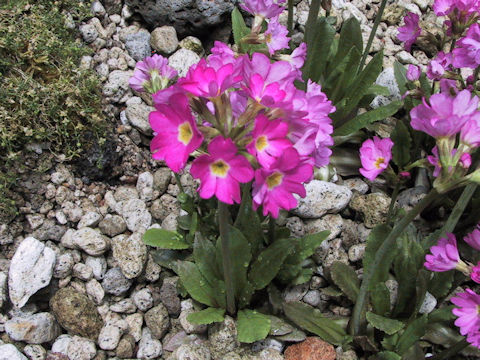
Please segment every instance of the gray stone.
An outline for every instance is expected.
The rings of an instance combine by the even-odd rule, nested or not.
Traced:
[[[153,217],[158,220],[163,221],[168,215],[172,214],[179,215],[180,211],[180,205],[176,198],[168,194],[163,194],[160,198],[153,201],[150,209]]]
[[[100,305],[103,301],[105,294],[105,292],[101,284],[95,279],[92,279],[85,284],[86,292],[89,298],[95,302],[95,304]]]
[[[55,342],[52,346],[51,352],[55,353],[59,353],[68,356],[68,359],[73,360],[90,360],[94,358],[97,353],[96,349],[95,344],[92,340],[78,336],[61,335]]]
[[[123,206],[122,210],[122,214],[126,222],[127,227],[130,231],[135,232],[145,231],[150,226],[152,217],[147,209],[145,204],[142,200],[136,199],[131,199],[126,202]]]
[[[53,219],[46,219],[43,223],[38,229],[33,232],[32,236],[41,241],[45,241],[49,240],[56,241],[60,241],[66,230],[65,226],[57,225]]]
[[[84,263],[92,268],[93,275],[95,279],[99,281],[103,279],[107,269],[107,263],[104,257],[101,257],[87,256]]]
[[[119,342],[119,343],[116,349],[116,356],[122,359],[132,358],[134,356],[135,344],[135,340],[132,335],[126,334],[128,335],[123,336]]]
[[[103,0],[103,4],[108,14],[120,14],[122,11],[123,1],[121,0]]]
[[[320,304],[321,300],[321,295],[319,291],[317,290],[311,290],[307,292],[303,298],[303,301],[308,304],[314,307],[318,306]]]
[[[165,230],[172,231],[176,231],[178,226],[178,215],[174,214],[169,214],[163,220],[161,224],[161,228]]]
[[[305,223],[305,234],[314,234],[326,230],[330,231],[330,233],[326,240],[330,240],[335,238],[342,232],[343,228],[343,220],[341,216],[336,214],[328,214],[323,216],[323,217],[319,219],[307,220]]]
[[[145,322],[147,326],[150,330],[152,334],[155,338],[160,339],[164,336],[170,327],[170,320],[167,309],[163,304],[159,304],[144,314]]]
[[[230,352],[239,346],[239,343],[237,339],[237,330],[235,322],[230,316],[225,316],[224,322],[220,323],[216,323],[209,327],[208,332],[208,339],[209,337],[208,345],[213,359],[222,359],[222,356]]]
[[[152,134],[152,130],[150,126],[149,120],[149,116],[150,112],[156,109],[143,103],[137,104],[129,104],[126,109],[125,114],[130,124],[140,131],[142,133],[146,135],[151,136]]]
[[[365,255],[366,244],[362,243],[364,244],[357,244],[352,246],[348,251],[348,256],[350,261],[352,262],[356,262],[362,259],[363,259],[364,253]]]
[[[150,254],[148,257],[147,264],[146,264],[144,276],[147,281],[151,282],[155,282],[159,279],[162,268],[159,264],[158,265]]]
[[[192,300],[190,299],[182,301],[181,306],[182,309],[179,318],[180,324],[187,334],[201,334],[207,331],[207,325],[199,325],[193,324],[186,318],[192,313],[196,312],[194,309]]]
[[[400,63],[403,64],[407,64],[420,65],[419,61],[411,54],[408,52],[404,50],[403,50],[398,53],[395,56]]]
[[[349,179],[346,179],[343,183],[343,185],[349,188],[350,190],[360,192],[358,193],[364,194],[368,192],[369,188],[368,184],[364,182],[361,178],[353,178]]]
[[[145,31],[141,31],[135,34],[130,34],[125,37],[125,47],[131,57],[136,60],[140,61],[147,57],[151,55],[150,38],[150,34]]]
[[[40,344],[52,341],[61,333],[60,327],[55,320],[54,316],[46,312],[42,312],[44,313],[30,314],[19,317],[15,317],[5,323],[5,331],[12,340],[17,341],[23,341],[30,344]]]
[[[169,58],[169,65],[174,68],[178,73],[178,77],[182,77],[186,75],[190,67],[200,61],[200,57],[196,53],[192,51],[187,49],[182,48],[178,50],[173,54]]]
[[[88,254],[93,256],[97,256],[102,254],[109,249],[109,243],[108,239],[99,232],[89,227],[86,227],[76,231],[72,235],[72,239],[73,243]]]
[[[172,355],[173,360],[208,360],[212,359],[209,348],[203,344],[187,344],[182,345],[176,349]]]
[[[141,313],[135,313],[125,317],[125,321],[127,322],[129,326],[128,333],[134,337],[136,342],[140,341],[142,337],[142,333],[143,317]]]
[[[349,202],[352,196],[351,190],[346,187],[327,182],[317,180],[313,180],[305,186],[307,193],[306,198],[299,198],[299,203],[297,208],[293,210],[295,214],[303,218],[319,218],[327,213],[336,213],[344,209]]]
[[[153,184],[154,190],[156,190],[161,194],[163,194],[167,189],[170,182],[172,173],[170,169],[165,167],[157,170],[153,175]]]
[[[142,334],[138,349],[137,356],[138,359],[154,359],[159,357],[162,353],[162,345],[160,341],[152,337],[151,331],[147,327],[142,330]]]
[[[152,308],[154,301],[151,290],[147,288],[144,288],[134,293],[132,297],[133,301],[136,306],[140,311],[145,312]]]
[[[28,344],[23,350],[24,354],[26,354],[30,360],[44,360],[46,357],[46,351],[42,346],[37,344],[32,344],[34,345]]]
[[[98,344],[101,349],[106,350],[114,350],[117,346],[123,333],[123,331],[120,327],[113,323],[109,323],[107,322],[101,330],[98,339]]]
[[[40,227],[43,223],[45,218],[43,215],[39,214],[29,214],[24,217],[26,218],[29,225],[32,230],[35,230]]]
[[[94,16],[101,17],[105,15],[106,13],[106,11],[104,7],[100,1],[94,1],[91,6],[91,10],[94,15]]]
[[[80,229],[86,227],[96,227],[102,218],[101,215],[94,211],[90,211],[83,215],[81,219],[77,225],[77,229]]]
[[[398,293],[399,285],[397,281],[393,279],[390,279],[384,282],[390,294],[390,301],[391,309],[394,307],[397,301],[398,297]]]
[[[159,297],[160,299],[167,309],[170,316],[176,317],[180,314],[181,308],[181,302],[177,291],[177,287],[178,277],[168,277],[165,278],[161,287]]]
[[[287,287],[284,292],[283,295],[285,302],[300,301],[307,293],[309,289],[308,283],[303,283],[305,284],[301,284]]]
[[[139,194],[141,200],[148,201],[149,201],[153,199],[153,183],[154,181],[153,176],[149,171],[139,174],[137,181],[136,187]]]
[[[104,85],[102,91],[103,95],[111,99],[112,102],[119,102],[130,89],[129,86],[129,78],[133,75],[133,71],[128,71],[114,70],[109,74],[107,82]]]
[[[305,234],[305,225],[300,218],[294,216],[287,219],[286,223],[286,227],[290,230],[293,237],[299,238],[304,236]]]
[[[370,105],[374,108],[376,108],[387,105],[393,101],[400,100],[402,95],[395,80],[394,71],[392,67],[388,67],[381,72],[377,78],[376,83],[378,85],[386,87],[389,90],[390,94],[389,96],[384,96],[382,95],[376,96]]]
[[[367,195],[363,195],[356,193],[352,198],[350,203],[350,207],[361,214],[364,220],[365,226],[369,228],[373,228],[378,224],[383,223],[386,219],[391,199],[383,193],[372,193]]]
[[[98,35],[98,33],[94,26],[89,24],[84,24],[79,27],[79,30],[83,38],[86,43],[91,43],[97,39]]]
[[[104,277],[102,284],[103,287],[106,292],[113,295],[118,296],[128,291],[131,286],[132,282],[124,276],[121,270],[117,267],[118,268],[113,268],[108,270]]]
[[[126,230],[127,227],[125,222],[121,216],[115,215],[107,214],[103,220],[98,224],[101,232],[106,235],[113,237],[122,233]]]
[[[147,247],[142,240],[140,233],[133,233],[129,238],[125,235],[120,235],[112,239],[112,246],[113,256],[122,272],[127,279],[132,279],[138,277],[143,270],[147,259]]]
[[[28,237],[21,242],[14,255],[10,264],[8,281],[9,289],[9,295],[12,302],[18,308],[23,307],[27,302],[29,298],[39,290],[47,286],[50,282],[55,265],[56,255],[54,251],[39,241],[32,237]]]
[[[123,299],[114,304],[110,305],[110,310],[119,313],[126,313],[130,314],[134,313],[137,309],[136,306],[131,298],[126,298],[128,299]]]
[[[180,41],[179,46],[186,49],[193,51],[199,55],[201,57],[204,53],[204,49],[201,41],[197,38],[193,36],[187,36],[182,40]]]
[[[154,50],[165,55],[168,55],[172,53],[177,49],[179,44],[176,31],[174,27],[170,26],[163,26],[157,28],[152,31],[150,40],[150,44]]]
[[[0,310],[3,306],[3,305],[7,299],[7,279],[8,277],[6,273],[4,272],[0,272]]]
[[[81,263],[76,263],[78,264],[75,264],[72,270],[73,270],[73,276],[78,278],[81,280],[86,281],[90,280],[93,276],[93,272],[91,267],[85,264]]]
[[[14,345],[10,344],[3,344],[5,345],[0,345],[0,360],[28,360],[21,352],[17,350],[17,349]]]
[[[425,298],[419,310],[419,313],[424,314],[428,314],[432,312],[435,308],[437,304],[437,300],[432,294],[427,291],[425,295]]]

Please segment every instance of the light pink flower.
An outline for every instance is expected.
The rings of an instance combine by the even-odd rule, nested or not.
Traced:
[[[193,161],[190,172],[193,177],[200,180],[201,184],[198,190],[200,197],[206,199],[210,198],[215,195],[221,201],[228,204],[240,203],[241,199],[240,190],[240,183],[246,183],[252,180],[254,173],[250,164],[246,158],[242,155],[237,154],[238,151],[236,146],[230,138],[225,139],[221,136],[216,136],[208,146],[208,155],[202,155]]]
[[[362,145],[360,149],[360,157],[362,166],[359,170],[363,176],[372,181],[382,172],[387,168],[392,156],[391,150],[394,144],[390,138],[381,139],[375,136],[373,139],[366,140]]]
[[[457,14],[458,14],[464,17],[468,17],[478,11],[480,6],[480,2],[477,0],[434,0],[433,10],[437,16],[446,16],[457,10]]]
[[[217,69],[226,64],[235,62],[235,53],[229,46],[224,43],[219,41],[214,41],[214,47],[210,50],[212,54],[208,56],[208,63],[213,67]]]
[[[441,174],[442,166],[439,157],[438,147],[436,145],[432,150],[432,155],[427,156],[427,159],[430,164],[434,166],[434,171],[432,176],[437,177]],[[469,153],[464,153],[460,156],[459,163],[463,168],[468,169],[471,165],[471,157]],[[451,158],[454,157],[458,150],[456,149],[452,149]],[[452,170],[451,165],[448,170],[449,174]]]
[[[478,334],[480,327],[480,316],[479,312],[480,304],[480,296],[470,289],[466,289],[465,293],[459,293],[454,297],[450,299],[452,303],[458,307],[454,309],[451,312],[459,318],[455,321],[455,325],[460,328],[460,334],[465,335]]]
[[[270,83],[266,83],[264,78],[260,74],[254,73],[250,78],[248,82],[244,85],[243,90],[253,99],[257,102],[267,107],[270,107],[281,102],[286,96],[286,92],[281,89],[281,85],[277,82]]]
[[[474,23],[476,24],[471,25],[467,32],[466,36],[462,38],[458,41],[455,49],[453,49],[453,66],[457,68],[462,68],[466,67],[474,69],[480,65],[480,27],[478,23]]]
[[[278,5],[278,3],[284,3],[285,0],[280,1],[266,0],[243,0],[240,6],[246,11],[254,15],[258,15],[268,19],[276,17],[283,12],[284,8]]]
[[[255,171],[255,179],[252,192],[253,200],[253,206],[255,210],[261,205],[263,206],[263,215],[271,214],[276,219],[280,209],[291,210],[297,206],[297,201],[293,194],[297,194],[302,197],[306,197],[306,191],[304,187],[303,182],[310,180],[313,173],[313,166],[309,164],[302,162],[298,153],[294,148],[290,147],[284,151],[280,158],[268,169],[262,168]]]
[[[421,72],[418,66],[417,66],[410,64],[408,67],[406,74],[406,78],[410,81],[415,81],[419,79]]]
[[[258,114],[255,120],[255,126],[252,135],[252,142],[246,146],[248,152],[256,157],[261,166],[269,168],[282,154],[285,150],[293,145],[286,137],[288,133],[288,124],[278,119],[274,120],[269,120],[264,114]]]
[[[423,98],[423,103],[412,109],[410,113],[411,119],[411,126],[416,130],[422,131],[435,138],[452,136],[460,132],[465,123],[471,119],[477,117],[479,113],[477,109],[479,100],[476,96],[472,96],[468,90],[462,90],[454,98],[444,93],[436,94],[432,95],[429,100],[430,104]]]
[[[128,82],[131,88],[139,92],[145,91],[145,86],[153,81],[159,82],[154,90],[158,90],[161,86],[163,88],[167,86],[169,80],[173,79],[177,75],[177,71],[168,65],[168,59],[156,54],[146,58],[136,64],[134,73]]]
[[[470,277],[474,282],[479,283],[480,283],[480,261],[476,266],[472,267],[470,275]]]
[[[438,272],[442,272],[451,270],[457,268],[461,262],[463,264],[461,260],[458,252],[456,239],[454,234],[447,233],[447,238],[440,238],[437,245],[431,247],[430,250],[431,254],[427,254],[425,258],[426,262],[423,264],[428,270]]]
[[[452,61],[452,53],[445,54],[442,50],[437,55],[435,59],[431,60],[427,66],[427,77],[432,80],[437,80],[441,79],[445,72],[450,68]]]
[[[401,41],[405,43],[404,45],[406,50],[409,51],[411,50],[411,47],[421,33],[421,30],[419,26],[419,15],[409,12],[404,18],[404,26],[398,28],[398,32],[397,38]]]
[[[470,234],[466,235],[463,240],[469,245],[473,248],[479,251],[480,251],[480,225],[477,225],[477,228],[473,230]]]
[[[459,91],[458,87],[457,86],[457,81],[453,79],[448,79],[442,78],[439,80],[440,86],[440,92],[445,93],[451,96],[455,96]]]
[[[474,346],[478,348],[480,348],[480,330],[476,330],[478,331],[471,331],[467,336],[467,342]]]
[[[290,38],[286,36],[289,34],[287,28],[279,23],[277,18],[272,18],[269,23],[267,29],[265,33],[265,39],[270,55],[273,55],[277,50],[285,49],[289,47],[289,42]]]
[[[301,69],[304,65],[307,53],[307,45],[304,41],[291,53],[290,62],[294,68],[299,69]]]
[[[203,140],[203,135],[198,131],[192,114],[188,104],[187,96],[180,94],[170,97],[170,105],[161,104],[157,105],[157,111],[152,111],[149,116],[150,125],[156,134],[151,143],[150,147],[153,154],[152,157],[157,160],[164,160],[168,166],[175,172],[179,172],[185,165],[190,154],[200,146]]]

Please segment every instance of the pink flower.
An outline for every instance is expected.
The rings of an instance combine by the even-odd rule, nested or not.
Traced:
[[[303,66],[306,58],[307,52],[307,46],[305,42],[302,42],[291,54],[290,62],[293,66],[293,67],[297,69],[301,69]]]
[[[462,90],[454,98],[444,93],[436,94],[432,95],[429,100],[429,105],[424,98],[423,103],[412,109],[410,113],[411,119],[411,126],[416,130],[422,131],[435,138],[452,136],[460,132],[462,128],[470,119],[478,117],[479,112],[477,110],[479,100],[475,95],[473,98],[468,90]]]
[[[362,166],[359,170],[363,176],[372,181],[382,172],[387,168],[392,156],[391,150],[394,144],[390,138],[381,139],[375,136],[373,139],[366,140],[362,145],[360,149],[360,155]]]
[[[471,25],[465,37],[464,37],[457,42],[457,48],[453,49],[453,66],[457,68],[462,68],[466,67],[474,69],[480,64],[480,25],[476,23]]]
[[[164,88],[168,85],[168,81],[177,76],[177,71],[168,65],[168,59],[156,54],[146,58],[136,64],[134,74],[129,80],[129,84],[131,88],[139,92],[145,91],[145,86],[153,88],[148,90],[152,93]]]
[[[277,82],[269,83],[271,84],[266,83],[264,78],[259,74],[255,73],[250,77],[249,81],[245,84],[243,88],[248,95],[256,101],[264,106],[269,107],[281,102],[286,96],[286,92],[281,89],[281,85]]]
[[[479,0],[435,0],[433,7],[434,12],[438,16],[446,16],[453,12],[457,9],[457,14],[467,17],[479,10]]]
[[[480,225],[477,225],[477,228],[471,232],[471,233],[464,237],[464,241],[473,248],[479,251],[480,251]]]
[[[199,63],[191,67],[186,77],[179,80],[178,85],[185,90],[196,96],[209,98],[218,96],[240,79],[234,79],[233,74],[234,68],[233,64],[227,64],[222,66],[217,70],[208,65],[205,59],[201,59]]]
[[[167,88],[158,91],[152,95],[152,98],[154,106],[157,107],[157,105],[163,104],[167,105],[170,104],[170,98],[171,96],[180,94],[185,95],[185,91],[178,86],[178,83],[175,83],[175,84]]]
[[[412,82],[418,80],[420,76],[421,72],[418,66],[412,65],[410,64],[408,67],[406,74],[407,79]]]
[[[470,275],[470,277],[474,282],[479,283],[480,283],[480,261],[477,265],[472,268]]]
[[[419,15],[409,12],[404,18],[405,25],[399,28],[397,38],[401,41],[405,43],[405,50],[410,51],[413,44],[421,33],[421,30],[419,26]]]
[[[280,158],[268,169],[262,168],[255,171],[255,179],[252,192],[253,200],[253,206],[255,210],[261,205],[263,206],[263,215],[272,214],[270,215],[277,219],[280,209],[291,210],[297,206],[297,201],[293,194],[296,193],[302,197],[306,197],[306,191],[302,183],[311,179],[313,172],[313,166],[309,164],[302,162],[298,153],[294,148],[290,147],[284,151]]]
[[[440,175],[442,167],[440,163],[439,157],[438,148],[436,145],[432,150],[432,155],[427,156],[427,159],[430,164],[434,166],[434,170],[433,175],[434,177],[438,177]]]
[[[219,41],[215,41],[214,46],[211,50],[211,54],[208,58],[209,64],[216,68],[218,68],[222,65],[229,63],[235,63],[235,53],[229,46],[224,43]],[[216,63],[221,64],[220,66],[215,66]]]
[[[252,180],[254,173],[250,164],[246,158],[242,155],[237,155],[237,148],[231,139],[226,139],[221,136],[216,136],[208,146],[209,155],[202,155],[193,161],[190,172],[194,178],[200,179],[201,184],[198,190],[200,197],[206,199],[210,198],[214,195],[221,201],[228,204],[240,203],[241,199],[239,183],[246,183]]]
[[[291,38],[287,37],[288,33],[287,28],[279,23],[277,18],[274,18],[269,21],[268,27],[265,33],[266,44],[268,48],[270,55],[272,55],[278,50],[285,49],[289,47],[289,39]]]
[[[445,54],[444,52],[440,51],[435,59],[430,61],[430,62],[427,66],[427,77],[432,80],[439,80],[449,68],[452,62],[452,53]]]
[[[151,143],[150,147],[153,154],[152,157],[157,160],[164,160],[168,166],[175,172],[179,172],[185,165],[190,154],[200,146],[203,140],[203,136],[198,130],[188,104],[188,98],[184,95],[178,94],[170,97],[170,105],[161,104],[157,105],[157,111],[152,111],[149,116],[150,125],[156,134]]]
[[[431,255],[427,254],[425,258],[427,261],[423,264],[428,270],[438,272],[442,272],[451,270],[459,267],[459,264],[464,264],[461,260],[458,252],[456,239],[454,234],[447,233],[447,238],[440,238],[437,245],[431,247],[430,249]]]
[[[470,289],[466,289],[465,293],[459,293],[454,297],[450,299],[452,303],[458,307],[454,309],[451,312],[459,318],[455,321],[455,325],[460,328],[460,333],[463,335],[477,335],[480,327],[480,316],[479,312],[480,302],[480,296]]]
[[[446,93],[447,95],[454,96],[458,93],[459,90],[457,86],[457,81],[453,79],[449,79],[441,78],[439,82],[440,82],[440,90],[442,93]]]
[[[259,114],[255,120],[255,126],[252,135],[253,139],[251,143],[247,145],[247,151],[256,157],[261,166],[269,168],[282,154],[287,148],[292,147],[292,143],[286,138],[288,131],[288,124],[278,119],[276,120],[269,120],[264,114]]]
[[[467,334],[467,342],[474,346],[478,348],[480,348],[480,330],[476,330],[478,331],[473,331]]]
[[[268,19],[276,17],[283,12],[284,8],[278,5],[277,3],[284,3],[284,0],[276,2],[272,0],[244,0],[240,5],[244,10],[254,15],[258,15]]]

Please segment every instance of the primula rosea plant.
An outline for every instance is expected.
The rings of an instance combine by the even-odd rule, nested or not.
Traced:
[[[455,283],[454,270],[476,283],[480,281],[480,266],[461,259],[454,232],[480,181],[476,151],[480,144],[480,116],[477,86],[480,62],[478,14],[479,2],[471,0],[435,0],[433,10],[445,18],[443,39],[439,39],[420,28],[418,15],[408,13],[398,35],[408,52],[415,48],[418,37],[425,37],[439,51],[426,69],[395,64],[395,77],[403,99],[372,110],[369,105],[375,96],[388,94],[384,88],[373,83],[382,70],[383,52],[368,59],[369,51],[387,1],[382,1],[367,45],[363,44],[360,25],[354,18],[345,21],[337,37],[328,1],[312,0],[303,43],[295,48],[290,47],[293,1],[288,1],[288,27],[278,22],[285,0],[245,0],[239,6],[252,16],[251,27],[247,27],[239,9],[232,12],[234,46],[216,42],[209,56],[191,67],[181,79],[164,58],[156,54],[138,63],[130,84],[135,91],[150,93],[155,110],[148,115],[154,135],[150,148],[154,159],[163,161],[174,172],[180,191],[178,198],[184,212],[179,218],[177,232],[149,229],[144,236],[145,243],[158,247],[155,260],[179,274],[180,289],[206,308],[189,316],[191,322],[202,324],[222,321],[226,312],[237,317],[239,341],[252,342],[266,337],[279,320],[268,313],[283,313],[292,322],[334,344],[361,349],[373,359],[412,359],[425,357],[420,339],[436,342],[429,336],[457,316],[455,323],[467,337],[433,359],[444,359],[469,344],[480,347],[480,297],[471,288],[454,296],[451,301],[457,307],[445,307],[427,312],[423,306],[426,295],[435,296],[441,303]],[[284,303],[275,284],[294,285],[308,282],[313,272],[308,259],[327,236],[328,231],[293,239],[286,228],[276,227],[275,220],[281,212],[295,209],[299,197],[306,197],[305,184],[312,180],[317,169],[328,172],[333,167],[341,174],[360,174],[373,183],[381,176],[386,180],[385,189],[392,197],[385,224],[377,225],[368,236],[361,283],[352,267],[339,262],[332,264],[330,279],[355,305],[351,319],[328,319],[308,305],[298,302]],[[421,174],[427,174],[433,188],[408,212],[395,206],[398,193]],[[413,221],[426,209],[442,205],[444,210],[457,201],[443,227],[429,235],[416,229]],[[390,137],[369,136],[376,122],[395,114],[404,108],[410,119],[398,119]],[[392,305],[385,282],[393,276],[399,284],[397,301]],[[188,173],[197,181],[196,194],[183,189],[181,176]],[[480,230],[475,230],[463,238],[472,248],[480,250]],[[269,306],[260,307],[264,288],[268,290]],[[357,159],[350,152],[362,142]],[[480,219],[474,215],[468,218],[477,223]],[[322,5],[326,16],[319,16]]]

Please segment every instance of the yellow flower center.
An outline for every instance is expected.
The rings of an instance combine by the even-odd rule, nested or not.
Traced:
[[[261,136],[257,138],[255,146],[256,146],[257,151],[263,151],[268,145],[268,141],[266,137],[267,136]]]
[[[382,157],[380,157],[376,160],[375,164],[374,164],[377,169],[380,169],[380,165],[384,163],[385,161],[386,160]]]
[[[210,169],[212,173],[218,177],[225,178],[228,173],[230,167],[227,163],[222,160],[218,160],[216,161],[210,165]]]
[[[188,145],[191,140],[193,136],[193,131],[190,123],[188,122],[183,122],[178,128],[178,140],[184,144],[184,145]]]
[[[270,43],[272,40],[272,34],[270,33],[265,36],[266,43]]]
[[[266,182],[267,185],[269,190],[273,189],[274,188],[282,183],[283,176],[284,175],[278,172],[274,172],[274,173],[267,177]]]

